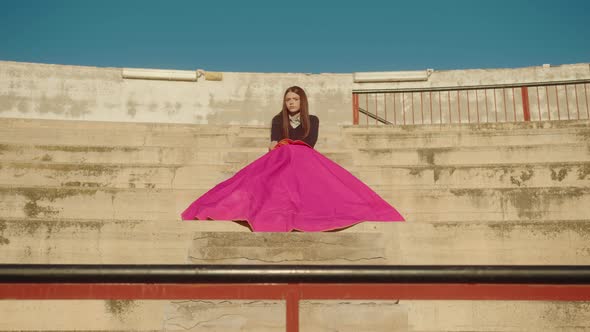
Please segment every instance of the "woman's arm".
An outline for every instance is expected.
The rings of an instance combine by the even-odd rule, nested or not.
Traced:
[[[273,149],[281,138],[282,134],[282,124],[280,120],[282,120],[283,119],[279,116],[275,116],[272,120],[271,131],[271,136],[270,140],[271,140],[269,147],[269,151]]]
[[[315,116],[310,116],[310,131],[308,137],[306,137],[304,141],[312,147],[314,147],[317,141],[319,133],[319,118]]]

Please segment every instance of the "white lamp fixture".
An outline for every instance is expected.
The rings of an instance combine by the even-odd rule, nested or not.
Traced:
[[[197,69],[196,71],[180,70],[152,69],[130,68],[122,68],[122,77],[126,79],[162,80],[175,81],[196,81],[201,77],[208,81],[223,81],[223,72],[216,72],[206,71],[202,69]]]
[[[181,81],[197,81],[197,71],[175,70],[149,69],[133,68],[122,68],[122,74],[123,78],[136,79],[160,80]]]
[[[353,81],[356,83],[370,83],[393,82],[420,81],[427,81],[430,75],[433,71],[431,68],[426,70],[414,71],[401,71],[379,72],[361,72],[353,73]]]

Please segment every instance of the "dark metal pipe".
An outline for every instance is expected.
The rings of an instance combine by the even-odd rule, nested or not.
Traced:
[[[406,266],[356,266],[333,265],[329,266],[319,265],[35,265],[5,264],[0,266],[0,283],[513,283],[536,284],[590,284],[590,266]]]

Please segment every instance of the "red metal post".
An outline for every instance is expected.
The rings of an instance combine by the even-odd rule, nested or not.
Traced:
[[[286,332],[299,332],[299,308],[300,292],[299,285],[295,284],[293,285],[289,285],[287,289],[286,299]]]
[[[503,99],[504,111],[505,117],[504,122],[508,122],[507,119],[507,114],[506,97],[505,88],[502,88],[503,94]]]
[[[450,96],[450,91],[446,91],[448,92],[447,96],[448,98],[448,102],[449,118],[449,123],[452,123],[452,115],[451,111]]]
[[[365,114],[366,118],[366,123],[367,127],[369,123],[369,115],[368,117],[369,109],[369,103],[368,98],[369,100],[369,96],[367,93],[365,96],[366,105],[365,110],[367,114]]]
[[[496,92],[495,94],[496,89],[493,89],[494,93],[494,104],[495,120],[496,124],[498,121],[497,103],[496,96]]]
[[[486,122],[490,123],[489,119],[488,106],[488,102],[487,89],[484,89],[485,106],[486,112]]]
[[[526,122],[530,121],[530,112],[529,103],[528,88],[524,85],[521,89],[522,100],[523,108],[524,121],[526,121]]]
[[[539,89],[537,85],[536,89],[537,97],[537,101],[538,111],[539,121],[542,121],[541,113],[540,108],[540,100]]]
[[[459,122],[460,124],[462,123],[461,114],[460,101],[460,97],[459,90],[457,90],[457,97],[458,113]]]
[[[405,108],[405,101],[404,94],[402,91],[401,101],[402,99],[402,108],[403,120],[403,124],[406,125]]]
[[[378,108],[377,97],[377,93],[375,93],[374,95],[375,99],[374,97],[375,107],[375,124],[378,125]]]
[[[387,101],[386,103],[387,98],[387,94],[385,93],[383,94],[384,104],[384,118],[386,122],[387,120]]]
[[[545,86],[546,94],[546,99],[548,111],[548,120],[550,121],[551,119],[550,104],[548,90],[548,86]]]
[[[420,102],[421,118],[422,124],[424,124],[423,107],[423,92],[420,92]]]
[[[476,94],[476,106],[477,120],[478,124],[480,123],[479,108],[478,91],[479,90],[475,90]]]
[[[396,117],[396,108],[395,104],[396,106],[395,99],[395,93],[393,93],[393,108],[394,122],[392,123],[397,124]]]
[[[469,94],[469,90],[466,90],[467,103],[468,119],[468,123],[471,123],[470,118],[470,103]]]
[[[354,125],[358,125],[359,123],[359,105],[358,94],[354,93],[353,94],[353,123]]]
[[[429,109],[431,118],[431,122],[429,123],[433,124],[433,116],[432,112],[433,114],[432,105],[432,91],[429,91]]]
[[[566,97],[566,107],[568,120],[570,120],[570,116],[569,101],[568,90],[568,86],[567,84],[565,85],[564,86]]]
[[[557,85],[555,85],[556,100],[558,113],[558,120],[561,120],[560,113],[559,101],[559,97],[558,92]]]
[[[412,121],[413,126],[415,123],[414,105],[414,92],[411,92],[411,107]]]
[[[438,94],[439,104],[439,117],[440,121],[439,119],[441,125],[443,124],[442,115],[442,106],[441,97],[441,93],[439,90]]]
[[[578,120],[580,120],[580,105],[578,103],[578,87],[575,83],[574,86],[574,91],[576,92],[575,97],[576,95],[576,112],[578,112]]]
[[[513,86],[512,91],[513,107],[514,118],[513,118],[515,123],[517,120],[516,115],[516,111],[515,94],[515,89]]]

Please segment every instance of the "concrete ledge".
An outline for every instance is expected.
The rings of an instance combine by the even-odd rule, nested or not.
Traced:
[[[506,146],[574,144],[583,142],[590,143],[590,125],[582,128],[576,127],[553,128],[545,129],[541,128],[523,129],[516,127],[512,129],[503,129],[495,131],[471,131],[442,129],[438,131],[414,131],[402,132],[396,131],[394,126],[388,132],[368,127],[365,131],[344,129],[346,143],[357,148],[390,148],[403,147],[426,148],[451,148],[481,146]]]
[[[144,188],[149,189],[183,189],[210,188],[238,172],[242,168],[242,163],[229,163],[217,165],[191,165],[129,164],[111,164],[36,162],[0,162],[0,186],[21,187],[107,188],[122,189]],[[372,165],[347,167],[352,173],[369,186],[376,188],[384,188],[388,186],[394,189],[444,189],[497,188],[588,187],[590,174],[590,162],[548,162],[544,163],[511,164],[438,165],[419,166],[415,165]],[[328,154],[333,159],[343,159],[347,157],[346,153]]]
[[[476,188],[456,189],[398,189],[387,186],[380,186],[373,188],[380,196],[398,209],[410,221],[440,221],[463,220],[467,221],[488,220],[506,220],[555,219],[574,220],[588,218],[585,206],[590,206],[590,188],[563,187],[559,188],[492,188],[480,189]],[[148,220],[177,219],[182,211],[193,201],[210,189],[209,187],[195,188],[189,190],[143,189],[71,188],[0,187],[0,207],[5,217],[16,218],[46,218],[50,219],[71,218],[99,218],[119,220],[136,219]]]
[[[318,264],[365,265],[369,264],[408,265],[590,265],[590,227],[587,220],[571,220],[470,222],[403,223],[364,222],[339,232],[315,233],[253,233],[246,227],[230,221],[198,221],[184,222],[176,220],[145,221],[137,220],[120,221],[90,220],[77,220],[11,219],[3,218],[0,222],[0,249],[3,253],[0,263],[11,264],[278,264]]]
[[[422,189],[398,189],[387,186],[380,186],[373,188],[379,195],[398,209],[410,221],[442,221],[463,220],[467,221],[490,220],[508,220],[553,219],[576,220],[589,217],[585,208],[590,205],[590,188],[563,187],[559,188],[505,188]],[[147,220],[176,219],[187,206],[210,188],[206,187],[187,190],[145,189],[72,188],[0,187],[0,207],[5,217],[16,218],[46,218],[50,219],[73,218],[99,218],[119,220],[136,219]]]
[[[499,164],[521,164],[551,162],[590,162],[590,145],[582,143],[572,144],[538,145],[506,146],[482,146],[447,148],[410,148],[404,147],[379,149],[375,148],[359,149],[354,156],[355,165],[361,166],[380,165],[414,165],[418,166],[435,165],[463,165],[486,164],[490,165]]]

